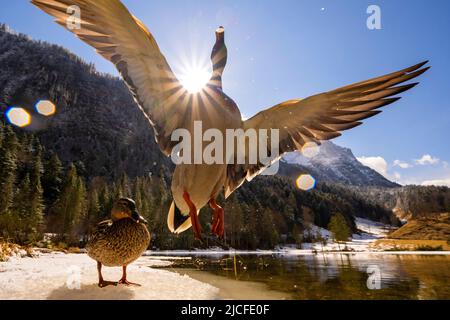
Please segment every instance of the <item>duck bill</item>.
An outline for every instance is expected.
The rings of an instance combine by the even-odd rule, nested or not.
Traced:
[[[136,211],[135,211],[132,216],[132,218],[135,222],[140,223],[147,225],[148,223],[148,221],[144,218]]]

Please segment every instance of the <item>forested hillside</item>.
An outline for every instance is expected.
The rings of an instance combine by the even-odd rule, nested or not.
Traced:
[[[0,31],[0,112],[4,112],[8,106],[19,106],[25,108],[32,116],[31,125],[25,129],[35,133],[44,145],[56,152],[64,164],[83,162],[83,173],[86,177],[103,176],[113,179],[118,179],[125,173],[133,177],[156,173],[170,165],[170,161],[159,152],[155,142],[152,130],[136,105],[124,83],[120,79],[97,73],[92,65],[86,64],[77,57],[61,47],[41,42],[31,41],[27,36],[12,34],[3,26]],[[34,109],[35,104],[41,99],[48,99],[57,105],[56,115],[50,118],[40,116]]]
[[[378,205],[395,212],[396,216],[402,219],[412,219],[438,215],[442,213],[450,213],[450,188],[443,186],[422,186],[411,185],[400,188],[388,189],[384,188],[362,187],[357,188],[353,187],[348,188],[360,197],[367,199],[368,202],[374,205]]]

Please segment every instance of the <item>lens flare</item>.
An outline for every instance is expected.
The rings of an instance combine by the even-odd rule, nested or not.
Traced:
[[[318,144],[314,142],[308,142],[302,147],[301,151],[304,156],[308,158],[312,158],[318,155],[320,151],[320,148]]]
[[[56,113],[56,106],[51,101],[47,100],[40,100],[35,106],[36,111],[40,114],[44,116],[50,116]]]
[[[25,127],[31,124],[31,117],[29,113],[24,109],[19,107],[10,107],[6,112],[6,117],[9,123],[19,127]]]
[[[314,189],[316,185],[316,180],[310,175],[300,175],[296,181],[296,184],[299,189],[304,191],[308,191]]]

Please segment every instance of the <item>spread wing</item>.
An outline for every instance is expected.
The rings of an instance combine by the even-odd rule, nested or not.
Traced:
[[[183,112],[179,110],[181,104],[175,104],[185,92],[182,86],[176,78],[152,35],[142,22],[132,15],[119,0],[32,0],[31,2],[39,8],[54,17],[56,22],[75,34],[79,38],[96,49],[98,53],[115,65],[133,94],[139,106],[155,129],[156,137],[161,149],[166,155],[170,155],[173,145],[169,138],[174,128],[183,127]],[[79,21],[75,18],[79,12]]]
[[[244,129],[279,129],[279,154],[299,150],[308,142],[319,144],[321,140],[327,140],[335,138],[341,135],[341,131],[353,128],[362,124],[361,120],[374,116],[381,112],[379,108],[390,104],[400,99],[400,97],[392,97],[416,86],[419,83],[401,84],[419,76],[429,69],[429,67],[421,68],[429,61],[427,61],[406,69],[376,78],[360,82],[331,91],[312,96],[305,99],[287,101],[261,112],[244,122]],[[246,180],[250,180],[263,171],[265,167],[262,163],[253,165],[229,165],[225,190],[227,197]],[[270,147],[270,143],[266,144]]]

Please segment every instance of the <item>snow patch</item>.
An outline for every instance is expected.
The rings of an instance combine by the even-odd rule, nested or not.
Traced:
[[[128,267],[128,277],[130,281],[140,283],[143,287],[128,287],[122,285],[100,289],[97,285],[97,277],[96,262],[84,254],[67,254],[54,252],[49,254],[42,254],[36,258],[12,258],[7,262],[0,263],[0,299],[36,299],[43,300],[47,299],[70,300],[75,299],[100,300],[109,299],[118,300],[141,299],[164,300],[193,299],[214,299],[218,297],[219,290],[213,286],[173,272],[151,268],[171,265],[170,261],[144,256]],[[105,280],[118,281],[121,276],[121,268],[111,268],[103,267],[103,275]]]
[[[305,235],[311,237],[309,238],[313,238],[319,234],[320,234],[321,237],[325,239],[330,239],[332,238],[332,234],[329,230],[319,227],[315,225],[312,225],[305,231]]]
[[[377,238],[381,238],[386,237],[388,233],[391,229],[392,227],[388,225],[370,220],[362,218],[356,217],[355,220],[356,225],[359,230],[363,232],[362,235],[367,235],[372,236]]]

